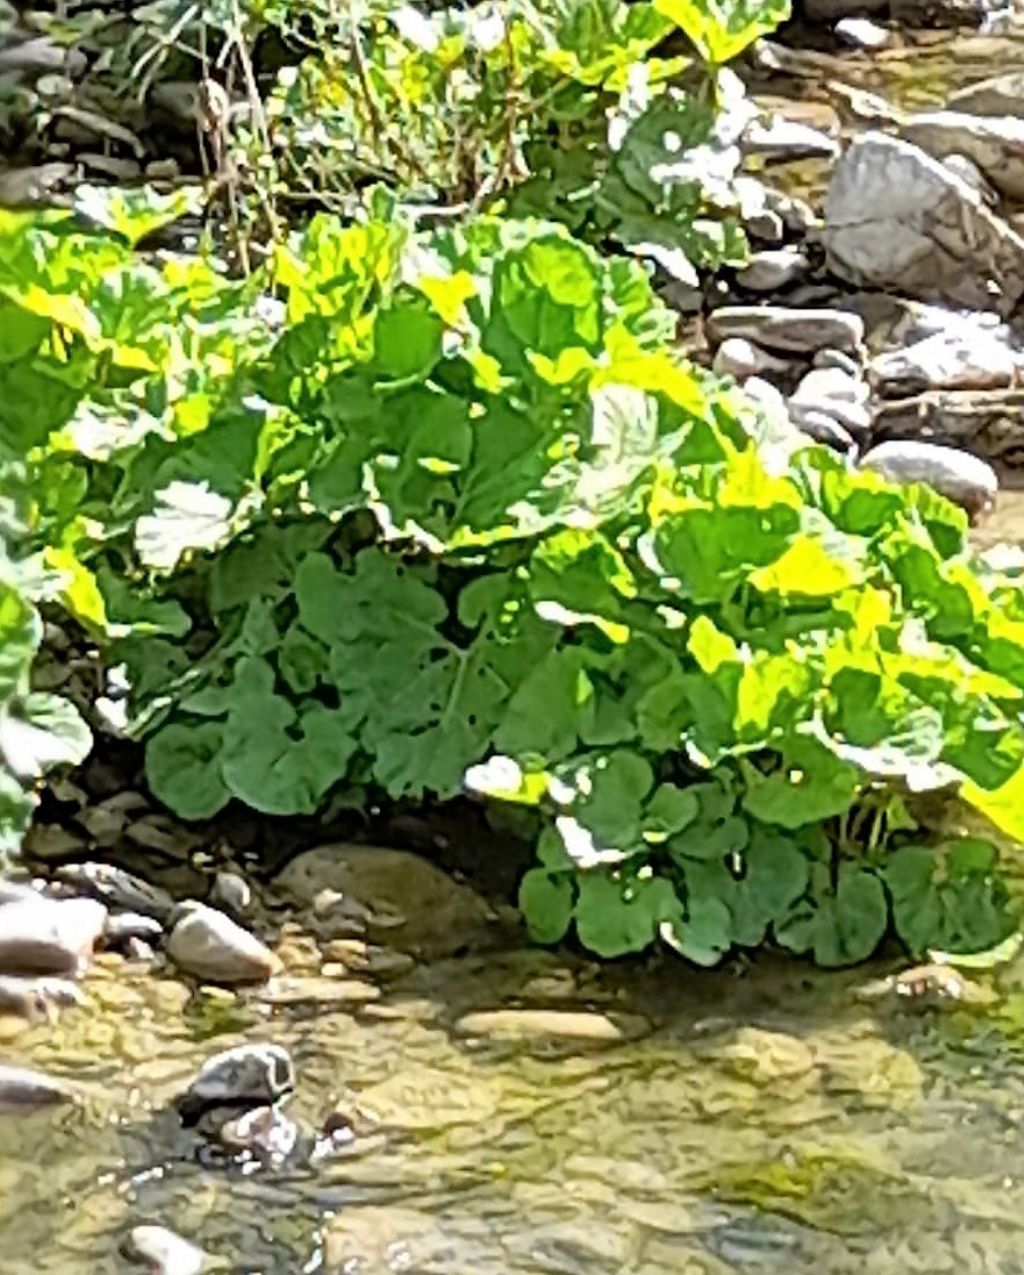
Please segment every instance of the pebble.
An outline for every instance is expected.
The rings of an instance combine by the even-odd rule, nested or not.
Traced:
[[[166,924],[175,902],[167,891],[136,876],[126,870],[110,864],[95,862],[63,865],[56,870],[57,879],[84,893],[101,900],[110,907],[141,914]]]
[[[206,1108],[226,1105],[258,1107],[272,1105],[294,1089],[294,1069],[289,1053],[279,1045],[255,1043],[240,1045],[217,1054],[207,1060],[177,1104],[184,1122],[192,1125]]]
[[[864,322],[858,315],[834,309],[818,309],[777,306],[728,306],[714,311],[708,321],[709,334],[717,344],[733,336],[743,338],[773,350],[809,354],[826,347],[849,351],[857,349],[864,338]]]
[[[7,973],[30,973],[77,974],[87,961],[104,930],[108,910],[103,904],[93,899],[54,900],[39,896],[0,906],[0,971]]]
[[[756,292],[771,292],[779,290],[803,277],[809,270],[808,258],[800,249],[793,247],[758,251],[752,255],[747,265],[736,273],[736,283],[742,288]]]
[[[167,954],[184,972],[215,983],[232,984],[264,981],[280,969],[280,961],[261,941],[221,911],[193,900],[179,906],[172,915],[173,928],[167,941]]]
[[[147,1264],[150,1275],[201,1275],[207,1264],[207,1256],[205,1252],[171,1230],[158,1225],[141,1225],[133,1228],[125,1246],[126,1255],[137,1262]]]
[[[78,1092],[68,1083],[35,1070],[0,1063],[0,1111],[30,1110],[35,1108],[75,1102],[80,1098]]]
[[[252,891],[247,881],[237,873],[225,871],[216,874],[210,897],[211,902],[236,917],[246,915],[252,903]]]
[[[954,503],[960,505],[973,517],[979,517],[992,509],[998,492],[998,479],[992,467],[980,458],[954,448],[919,441],[905,440],[884,442],[868,451],[860,462],[862,468],[873,470],[889,480],[898,483],[925,483]]]
[[[722,342],[714,356],[713,369],[719,375],[732,377],[741,384],[752,376],[775,375],[786,375],[792,371],[792,363],[771,354],[744,338],[730,338]]]

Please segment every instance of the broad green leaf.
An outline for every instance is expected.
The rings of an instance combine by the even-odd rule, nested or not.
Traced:
[[[553,874],[542,868],[535,868],[525,874],[520,885],[519,894],[519,906],[526,920],[530,935],[537,943],[551,944],[559,942],[568,930],[573,915],[573,891],[570,878],[565,874]]]
[[[9,770],[22,781],[35,780],[57,765],[77,765],[85,759],[92,747],[92,735],[72,703],[55,695],[33,693],[10,701],[0,712],[0,755]]]
[[[223,728],[218,722],[194,722],[190,724],[175,723],[162,727],[146,744],[146,775],[153,794],[181,818],[191,820],[207,819],[218,813],[227,803],[231,795],[221,776],[221,753],[223,745]]]
[[[681,28],[707,61],[715,65],[724,64],[739,53],[757,38],[771,31],[790,15],[789,0],[654,0],[654,8]]]
[[[626,881],[601,873],[588,873],[580,877],[574,915],[578,934],[584,945],[601,956],[616,957],[643,950],[654,940],[662,923],[677,921],[681,912],[681,905],[670,882],[660,877]]]

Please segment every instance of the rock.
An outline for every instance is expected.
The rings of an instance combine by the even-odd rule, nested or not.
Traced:
[[[166,952],[179,968],[195,977],[216,983],[233,984],[264,981],[280,970],[280,961],[261,941],[222,912],[203,904],[191,901],[177,907],[171,917],[173,926],[167,942]]]
[[[321,975],[286,975],[278,979],[260,998],[265,1003],[275,1005],[305,1005],[334,1006],[368,1004],[379,1000],[381,995],[380,989],[371,983],[357,979]]]
[[[48,1015],[54,1008],[85,1004],[85,997],[79,988],[69,980],[45,976],[32,978],[9,975],[0,975],[0,1012],[12,1012],[30,1019]]]
[[[983,80],[955,92],[946,103],[946,110],[978,116],[1024,117],[1024,72],[1017,71]]]
[[[210,897],[212,903],[237,917],[244,916],[252,905],[252,890],[243,877],[233,872],[223,871],[216,874]]]
[[[0,878],[0,906],[10,903],[35,900],[40,897],[39,892],[28,883],[15,881],[5,878]]]
[[[856,377],[860,376],[860,365],[852,356],[839,350],[827,348],[816,352],[812,361],[815,368],[836,368],[847,373],[849,376]]]
[[[292,1153],[297,1141],[298,1131],[294,1122],[275,1106],[261,1106],[248,1111],[225,1122],[220,1128],[217,1136],[221,1144],[230,1151],[243,1153],[266,1163],[279,1165]]]
[[[881,980],[874,980],[857,989],[857,999],[868,1000],[892,998],[918,1006],[926,1007],[945,1004],[959,1004],[984,1008],[991,1007],[998,998],[991,988],[970,980],[951,967],[934,963],[917,966]]]
[[[843,455],[853,457],[857,452],[857,445],[854,439],[835,417],[821,410],[812,408],[803,408],[794,422],[803,434],[821,444],[829,447]]]
[[[491,1011],[477,1011],[462,1016],[455,1024],[455,1033],[464,1036],[481,1036],[497,1039],[527,1040],[541,1038],[556,1038],[597,1043],[615,1043],[641,1036],[650,1030],[650,1022],[638,1017],[607,1016],[599,1013],[577,1010],[522,1009],[502,1009]]]
[[[871,449],[861,460],[861,467],[877,472],[890,481],[898,483],[925,483],[976,518],[993,508],[998,490],[998,479],[992,467],[977,457],[956,449],[918,441],[904,440],[885,442]]]
[[[1009,466],[1020,465],[1024,460],[1024,442],[1020,425],[1024,417],[1024,390],[1012,389],[989,391],[932,391],[907,399],[881,404],[876,412],[874,424],[874,437],[881,441],[912,438],[965,448],[973,453]]]
[[[36,1108],[76,1102],[80,1097],[77,1090],[67,1082],[49,1076],[36,1070],[0,1064],[0,1112],[24,1111]]]
[[[757,212],[753,212],[744,218],[744,225],[746,230],[751,237],[765,244],[778,245],[783,243],[785,235],[785,224],[781,215],[767,208],[763,208]]]
[[[887,397],[903,397],[927,390],[954,388],[971,389],[989,389],[1009,386],[1015,379],[1019,362],[1018,356],[1000,335],[985,331],[974,324],[957,324],[944,331],[879,355],[871,363],[868,370],[869,378],[879,393]]]
[[[103,932],[107,916],[107,908],[98,901],[90,899],[53,900],[41,896],[0,906],[0,973],[34,973],[77,974],[87,961]]]
[[[751,257],[747,265],[736,273],[736,282],[740,287],[757,292],[771,292],[782,288],[804,276],[809,269],[809,263],[805,254],[796,247],[755,252]]]
[[[470,887],[460,884],[424,858],[404,851],[372,846],[339,844],[306,851],[288,863],[276,880],[276,888],[295,903],[310,909],[323,890],[332,890],[343,899],[337,910],[340,932],[332,932],[334,910],[311,920],[311,926],[323,939],[351,936],[353,919],[362,911],[366,934],[371,940],[430,961],[470,948],[493,944],[495,927],[489,907]]]
[[[974,163],[997,190],[1006,197],[1019,201],[1024,198],[1024,120],[1008,116],[986,117],[951,111],[934,111],[914,116],[902,124],[898,135],[939,160],[956,155],[965,156]]]
[[[836,166],[826,199],[824,236],[829,266],[835,273],[853,283],[897,291],[921,299],[944,299],[972,308],[1010,313],[1024,291],[1024,240],[985,206],[979,195],[937,161],[910,143],[870,132],[854,142]]]
[[[999,201],[996,193],[977,164],[967,156],[959,153],[954,153],[942,157],[941,162],[946,169],[951,172],[977,193],[986,206],[994,208]]]
[[[88,862],[61,866],[56,872],[57,879],[72,886],[79,891],[101,900],[111,908],[121,909],[151,917],[162,923],[167,923],[175,903],[167,891],[142,879],[123,869],[109,864]]]
[[[735,1075],[759,1085],[765,1085],[801,1079],[814,1069],[814,1056],[811,1050],[799,1037],[781,1032],[765,1030],[753,1027],[741,1027],[729,1042],[715,1050],[716,1057]]]
[[[193,1124],[207,1108],[231,1107],[252,1108],[271,1106],[294,1090],[294,1068],[289,1054],[283,1047],[272,1044],[243,1044],[217,1054],[207,1060],[187,1090],[178,1100],[177,1106],[185,1123]]]
[[[828,346],[844,350],[855,350],[863,340],[864,324],[858,316],[837,310],[802,309],[776,306],[730,306],[715,310],[708,320],[708,333],[716,344],[732,337],[743,338],[772,350],[808,354]]]
[[[889,7],[890,18],[896,25],[916,28],[935,27],[953,28],[981,26],[1001,9],[1002,0],[890,0]]]
[[[137,182],[142,175],[142,166],[135,160],[111,156],[93,152],[81,152],[77,158],[86,168],[122,183]]]
[[[323,1240],[324,1266],[327,1270],[365,1275],[403,1270],[414,1272],[439,1272],[458,1269],[463,1264],[455,1256],[466,1242],[446,1229],[432,1213],[397,1204],[376,1205],[354,1204],[339,1211],[325,1227]]]
[[[891,42],[891,32],[866,18],[849,16],[841,19],[835,24],[834,30],[837,37],[843,44],[855,49],[871,51],[886,47]]]
[[[888,6],[888,0],[803,0],[803,11],[812,21],[833,22],[857,15],[880,12]]]
[[[870,430],[871,415],[868,405],[870,391],[864,381],[838,368],[814,368],[803,378],[789,401],[790,417],[802,428],[804,415],[822,413],[831,417],[856,441],[863,442]]]
[[[200,1275],[207,1268],[208,1258],[205,1252],[171,1230],[157,1225],[141,1225],[133,1228],[125,1245],[125,1252],[128,1257],[148,1266],[150,1275]]]
[[[817,157],[833,158],[839,154],[839,143],[831,136],[818,128],[778,115],[774,115],[766,120],[758,118],[751,122],[744,131],[740,140],[740,146],[745,156],[750,157],[756,156],[767,161],[788,162]]]
[[[720,345],[713,359],[713,370],[719,375],[732,377],[741,384],[752,376],[771,375],[784,376],[792,372],[792,363],[772,355],[751,342],[741,338],[729,338]]]
[[[127,912],[108,917],[104,933],[104,941],[109,947],[119,948],[127,946],[129,940],[140,940],[148,945],[157,943],[162,939],[164,932],[163,926],[155,918],[138,913]]]

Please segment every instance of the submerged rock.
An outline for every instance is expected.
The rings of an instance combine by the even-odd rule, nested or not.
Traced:
[[[609,1015],[581,1010],[537,1009],[500,1009],[489,1011],[477,1011],[464,1015],[455,1024],[456,1033],[463,1036],[480,1036],[498,1039],[527,1040],[541,1038],[552,1038],[599,1043],[614,1043],[636,1038],[650,1030],[651,1024],[645,1019],[634,1016]]]
[[[23,973],[77,974],[86,963],[103,932],[107,916],[107,907],[93,899],[56,900],[38,896],[0,906],[0,973]]]
[[[35,1108],[77,1102],[80,1097],[78,1091],[67,1082],[32,1069],[0,1064],[0,1112],[30,1110]]]
[[[243,1107],[254,1108],[272,1106],[294,1089],[295,1079],[291,1057],[283,1047],[272,1044],[243,1044],[217,1054],[207,1060],[186,1091],[178,1100],[177,1106],[185,1123],[193,1124],[206,1109],[216,1107]]]
[[[941,163],[907,141],[869,132],[853,143],[836,166],[826,198],[824,237],[830,269],[852,283],[894,290],[919,299],[945,299],[970,308],[1010,312],[1024,292],[1024,240],[986,207],[980,195]]]
[[[169,1229],[155,1225],[141,1225],[133,1228],[125,1245],[126,1256],[138,1262],[147,1264],[150,1275],[202,1275],[208,1264],[208,1256],[204,1251]]]
[[[994,505],[998,491],[998,479],[992,467],[977,457],[956,449],[923,442],[905,440],[882,443],[865,454],[860,463],[862,468],[870,469],[897,483],[924,483],[963,508],[974,518],[989,512]]]
[[[809,354],[827,346],[847,351],[856,349],[864,338],[864,321],[857,315],[833,309],[809,309],[778,306],[730,306],[715,310],[708,320],[708,331],[713,340],[719,343],[731,338],[742,338],[772,350]]]
[[[312,917],[313,928],[325,938],[352,936],[355,920],[372,939],[424,959],[435,959],[493,942],[494,924],[489,907],[471,888],[457,882],[429,861],[408,852],[380,847],[342,844],[305,851],[290,862],[277,878],[276,887],[294,902],[309,909],[329,891],[336,904]],[[337,914],[340,933],[332,933],[332,919]]]
[[[167,953],[179,968],[195,977],[217,983],[234,984],[264,981],[280,969],[280,961],[261,941],[222,912],[201,903],[191,901],[179,906],[172,915],[173,928],[167,942]]]

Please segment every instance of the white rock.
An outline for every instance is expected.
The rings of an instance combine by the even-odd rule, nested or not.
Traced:
[[[25,899],[0,906],[0,973],[77,974],[86,964],[103,932],[107,916],[107,907],[93,899],[50,899],[40,896],[34,899]]]
[[[743,288],[757,292],[769,292],[782,288],[804,276],[810,267],[805,254],[796,247],[755,252],[751,257],[747,265],[736,273],[736,283]]]
[[[280,969],[280,961],[260,940],[219,910],[194,902],[181,905],[172,918],[174,924],[167,942],[167,954],[185,972],[211,982],[229,984],[264,981]]]
[[[835,34],[845,44],[856,49],[873,50],[884,48],[891,41],[891,32],[868,19],[850,16],[840,19],[835,25]]]
[[[708,321],[708,332],[714,342],[721,342],[731,337],[745,338],[769,349],[806,354],[828,346],[846,350],[856,349],[864,338],[864,321],[857,315],[833,309],[809,309],[779,306],[729,306],[714,311]]]
[[[906,121],[899,130],[900,136],[939,160],[956,155],[965,156],[978,166],[988,180],[1001,194],[1018,201],[1024,198],[1024,120],[1007,116],[996,117],[976,116],[965,112],[936,111],[919,114]]]
[[[742,338],[730,338],[723,342],[714,356],[713,369],[719,375],[732,377],[741,384],[752,376],[773,375],[787,375],[793,366],[789,361],[776,357],[752,343]]]
[[[150,1275],[201,1275],[207,1265],[207,1256],[204,1251],[171,1230],[157,1225],[141,1225],[133,1228],[130,1234],[127,1249],[128,1256],[138,1262],[147,1264]]]
[[[998,479],[992,467],[979,458],[957,449],[930,443],[907,440],[885,442],[870,450],[861,460],[862,468],[870,469],[897,483],[925,483],[975,517],[982,515],[993,507],[998,491]]]
[[[979,195],[937,161],[909,142],[870,132],[854,142],[836,166],[826,200],[824,238],[831,270],[854,284],[894,290],[919,299],[945,299],[972,308],[1010,312],[1024,292],[1024,240],[985,206]]]

